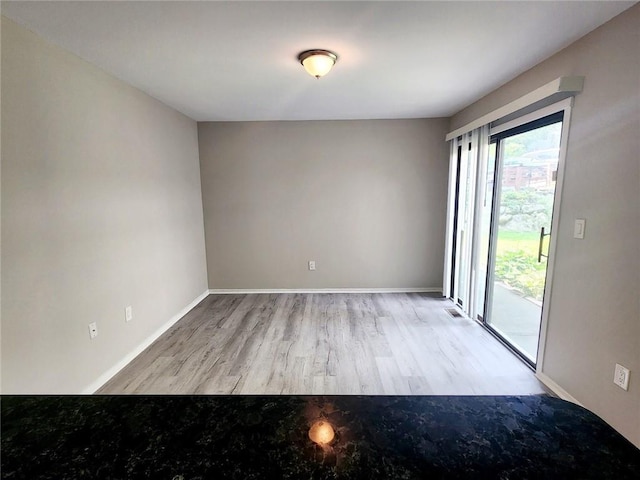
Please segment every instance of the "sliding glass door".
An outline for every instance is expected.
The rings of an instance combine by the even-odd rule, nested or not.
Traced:
[[[455,221],[454,256],[454,269],[455,273],[453,285],[454,298],[457,304],[462,307],[468,305],[469,286],[471,270],[471,248],[473,217],[472,203],[473,199],[473,179],[475,171],[475,164],[471,147],[471,137],[458,146],[457,153],[458,157],[457,168],[458,181],[456,186],[457,210]]]
[[[482,193],[478,207],[477,205],[479,220],[477,223],[477,235],[478,251],[476,273],[477,280],[476,297],[476,302],[477,308],[475,314],[475,318],[480,321],[484,321],[485,313],[486,281],[489,270],[488,266],[491,228],[491,215],[493,207],[493,197],[496,159],[496,143],[494,142],[489,145],[488,156],[480,159],[481,169],[483,173],[478,179],[480,190]]]
[[[480,322],[533,367],[537,365],[540,337],[544,335],[545,299],[548,295],[550,274],[548,267],[552,262],[555,242],[553,238],[554,212],[558,210],[558,189],[556,184],[561,178],[563,151],[565,147],[570,100],[566,100],[500,124],[483,126],[452,141],[449,187],[449,211],[447,227],[447,258],[445,262],[444,294],[451,299],[471,318]]]
[[[497,334],[507,342],[531,364],[536,364],[544,297],[550,234],[552,234],[552,220],[562,127],[562,112],[555,114],[495,135],[491,139],[496,151],[496,169],[491,226],[491,242],[484,322]]]

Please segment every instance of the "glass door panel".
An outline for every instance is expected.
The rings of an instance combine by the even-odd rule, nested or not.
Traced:
[[[546,256],[549,244],[562,125],[561,117],[541,126],[534,125],[511,133],[506,132],[497,138],[498,162],[491,233],[490,273],[487,284],[488,292],[485,308],[485,323],[511,345],[531,364],[536,364],[547,265]]]
[[[496,159],[496,143],[491,143],[489,146],[488,158],[483,161],[486,162],[484,178],[480,178],[482,193],[481,201],[477,207],[479,211],[480,218],[479,223],[477,270],[477,275],[478,281],[476,291],[476,305],[478,305],[477,320],[483,321],[485,315],[484,310],[486,280],[488,269],[489,247],[492,205],[493,205],[494,174]]]
[[[471,135],[463,136],[458,147],[457,166],[457,178],[455,204],[453,251],[453,268],[454,274],[452,284],[452,293],[451,298],[460,306],[466,309],[470,304],[469,298],[471,267],[471,258],[473,234],[473,218],[474,210],[473,205],[475,174],[475,158],[472,150]]]
[[[459,195],[458,237],[457,248],[458,257],[457,262],[459,266],[458,277],[457,275],[458,283],[456,287],[456,302],[461,306],[466,306],[468,301],[467,295],[469,280],[469,258],[468,254],[471,237],[469,217],[471,212],[469,207],[471,196],[470,191],[472,183],[472,165],[469,157],[469,146],[463,145],[461,156],[460,182]]]

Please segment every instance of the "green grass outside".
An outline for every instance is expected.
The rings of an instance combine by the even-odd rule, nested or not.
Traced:
[[[517,232],[500,230],[498,235],[497,252],[498,256],[507,251],[523,251],[534,256],[537,260],[539,240],[539,232]],[[548,241],[548,237],[545,237],[545,250],[542,252],[546,252],[546,245]]]
[[[522,232],[500,231],[498,237],[496,261],[496,277],[526,295],[541,300],[543,292],[546,262],[538,263],[539,232]],[[548,252],[548,241],[549,237],[545,237],[545,243],[543,247],[543,253]]]

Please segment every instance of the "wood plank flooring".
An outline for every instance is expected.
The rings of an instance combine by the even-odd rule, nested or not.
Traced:
[[[544,388],[527,367],[479,325],[469,319],[452,317],[444,310],[453,306],[448,300],[426,294],[313,294],[210,295],[101,388],[98,393],[109,394],[129,393],[146,394],[318,394],[437,395],[518,395],[544,393]]]

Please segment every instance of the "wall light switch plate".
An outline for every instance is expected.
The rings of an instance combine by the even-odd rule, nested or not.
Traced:
[[[574,238],[579,239],[584,239],[585,228],[586,224],[586,219],[576,219],[574,225]]]
[[[628,390],[629,379],[630,373],[629,369],[617,363],[615,367],[614,379],[614,383],[621,388],[626,391]]]
[[[90,324],[89,325],[88,327],[89,329],[90,338],[93,339],[97,337],[98,335],[97,325],[95,322]]]
[[[127,306],[125,309],[125,321],[127,322],[131,321],[133,317],[132,310],[132,306]]]

